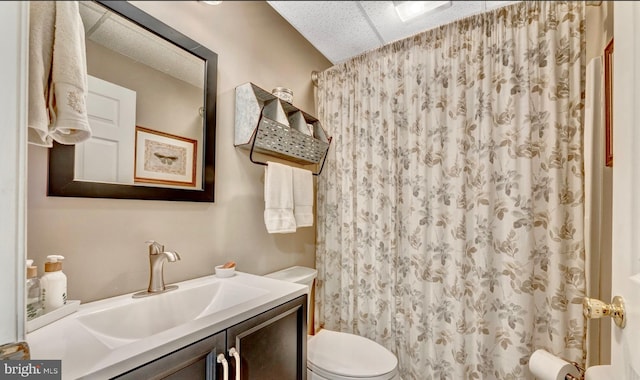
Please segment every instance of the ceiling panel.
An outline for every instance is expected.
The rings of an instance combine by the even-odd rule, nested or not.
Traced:
[[[518,1],[453,1],[451,6],[441,11],[427,14],[405,23],[400,20],[393,6],[393,1],[266,1],[328,59],[335,64],[346,60],[362,53],[410,36],[481,12],[517,2]]]
[[[380,46],[380,41],[377,37],[375,31],[365,18],[357,1],[267,1],[271,6],[322,53],[328,59],[334,63],[352,55],[356,51],[363,51]]]
[[[457,1],[451,6],[447,8],[406,22],[402,22],[397,15],[392,1],[362,1],[363,7],[381,35],[382,35],[386,43],[402,39],[407,37],[438,26],[446,24],[455,19],[459,19],[474,14],[480,13],[483,9],[484,2],[480,1]]]

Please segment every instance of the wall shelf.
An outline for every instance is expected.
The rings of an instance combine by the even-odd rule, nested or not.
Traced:
[[[264,90],[252,83],[247,83],[236,87],[235,120],[235,135],[234,146],[250,150],[250,159],[253,163],[267,165],[263,162],[254,160],[252,153],[256,152],[304,165],[313,164],[320,164],[320,170],[313,175],[319,175],[322,170],[331,141],[317,119],[287,102]]]

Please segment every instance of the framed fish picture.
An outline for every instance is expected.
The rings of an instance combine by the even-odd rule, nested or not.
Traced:
[[[172,185],[184,187],[195,187],[196,181],[197,140],[195,140],[158,131],[136,125],[135,142],[135,155],[134,182],[141,183]]]

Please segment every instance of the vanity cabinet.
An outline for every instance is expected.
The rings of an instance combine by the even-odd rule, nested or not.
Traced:
[[[228,380],[263,380],[267,379],[290,380],[306,380],[307,295],[299,297],[207,337],[116,377],[119,380],[158,379],[191,379],[224,380],[223,365],[217,362],[218,356],[223,354],[228,364]],[[240,364],[240,379],[236,379],[237,360]],[[230,349],[235,349],[239,354],[237,358],[229,354]]]
[[[265,380],[269,379],[288,380],[306,380],[307,309],[307,296],[304,295],[287,303],[227,329],[227,345],[229,349],[234,347],[240,352],[241,374],[241,380]],[[236,371],[236,362],[230,358],[230,374]]]
[[[222,376],[218,376],[214,373],[219,369],[215,366],[209,368],[210,374],[208,373],[207,362],[213,360],[214,365],[218,354],[225,352],[226,341],[224,332],[220,332],[192,344],[114,378],[120,380],[159,379],[169,379],[173,380],[184,379],[222,379]]]

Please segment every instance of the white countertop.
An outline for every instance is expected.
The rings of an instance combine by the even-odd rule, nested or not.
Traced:
[[[227,328],[302,295],[307,293],[307,286],[239,272],[234,277],[220,279],[212,275],[182,282],[176,285],[185,287],[215,281],[224,281],[230,284],[248,285],[267,291],[263,295],[215,313],[196,319],[142,339],[113,348],[109,347],[98,339],[79,322],[78,318],[110,305],[131,301],[133,293],[80,305],[79,311],[28,334],[27,339],[31,352],[31,359],[54,360],[61,360],[63,380],[81,379],[103,379],[116,376]],[[158,298],[163,295],[153,295]]]

